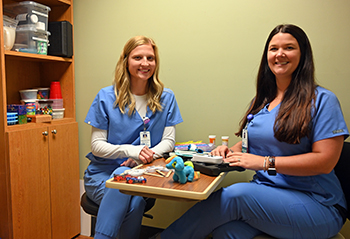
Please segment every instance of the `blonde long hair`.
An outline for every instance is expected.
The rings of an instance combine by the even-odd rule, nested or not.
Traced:
[[[159,58],[158,49],[153,39],[143,36],[135,36],[126,43],[118,61],[115,70],[115,77],[113,82],[116,99],[114,103],[114,107],[119,107],[120,111],[124,114],[128,106],[129,110],[129,116],[135,112],[135,101],[133,96],[132,98],[130,76],[128,69],[128,58],[132,50],[141,45],[151,44],[153,48],[155,56],[156,67],[153,76],[149,78],[147,86],[147,98],[148,102],[147,105],[153,113],[158,110],[158,111],[162,111],[162,106],[160,101],[162,93],[164,88],[164,84],[159,80]]]

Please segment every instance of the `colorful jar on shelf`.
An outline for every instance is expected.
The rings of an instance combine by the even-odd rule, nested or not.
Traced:
[[[26,114],[29,115],[35,115],[36,113],[36,111],[38,107],[38,99],[30,99],[26,100],[21,100],[22,103],[25,104],[26,108]]]

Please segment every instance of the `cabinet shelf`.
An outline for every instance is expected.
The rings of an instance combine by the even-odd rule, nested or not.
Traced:
[[[73,3],[72,2],[71,0],[35,0],[35,2],[50,6],[50,7],[55,6],[65,6],[63,5],[69,6]],[[3,0],[4,4],[16,2],[21,2],[24,0]]]
[[[20,131],[23,130],[38,128],[45,126],[52,126],[59,125],[67,123],[75,122],[75,119],[73,118],[65,118],[61,119],[55,119],[50,122],[42,123],[30,123],[24,124],[18,125],[20,124],[12,125],[8,125],[7,128],[6,132]]]
[[[6,51],[5,50],[5,54],[6,58],[17,60],[28,60],[44,62],[50,62],[54,61],[61,62],[66,62],[70,63],[74,61],[70,58],[58,57],[56,56],[44,55],[29,53],[18,52],[14,51],[8,51],[10,50]]]

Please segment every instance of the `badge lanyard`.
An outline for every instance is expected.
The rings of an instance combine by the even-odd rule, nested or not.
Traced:
[[[243,153],[247,153],[248,151],[248,128],[247,130],[249,122],[254,118],[254,115],[252,114],[248,114],[247,118],[247,122],[243,130],[242,131],[242,151]]]
[[[140,132],[140,145],[145,145],[149,147],[150,149],[151,145],[151,138],[150,131],[147,131],[146,128],[147,123],[151,120],[147,117],[144,117],[143,120],[144,130]]]

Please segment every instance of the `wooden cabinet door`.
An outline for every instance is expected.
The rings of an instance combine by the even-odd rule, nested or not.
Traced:
[[[80,210],[79,177],[78,125],[76,122],[48,127],[49,129],[49,158],[50,166],[51,198],[52,228],[52,238],[62,239],[63,238],[71,238],[80,233]]]
[[[47,127],[40,128],[8,132],[9,156],[9,173],[11,197],[12,223],[8,226],[12,226],[13,238],[51,238],[50,193],[50,182],[48,153],[48,136],[42,134],[47,131]]]

